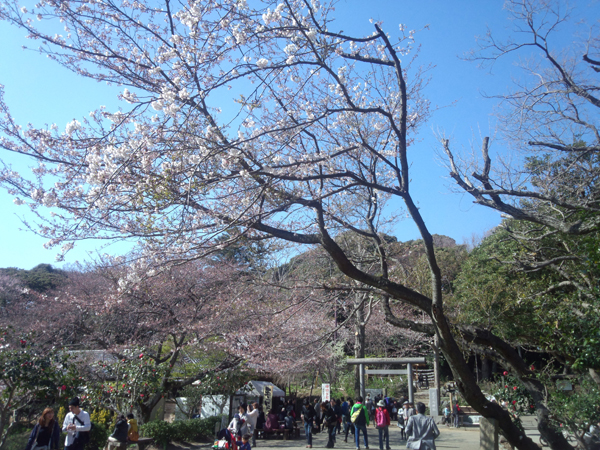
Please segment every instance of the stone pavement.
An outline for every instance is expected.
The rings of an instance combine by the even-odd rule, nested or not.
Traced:
[[[479,450],[479,427],[453,429],[455,428],[448,428],[444,425],[438,425],[441,435],[436,441],[436,447],[441,450],[453,449],[468,450]],[[296,450],[305,449],[306,443],[303,431],[300,439],[295,439],[284,441],[280,438],[270,438],[266,440],[261,439],[257,441],[257,449],[274,449]],[[393,424],[390,427],[390,447],[394,450],[398,450],[406,448],[406,441],[402,440],[399,428]],[[344,443],[343,435],[337,435],[336,449],[354,450],[355,446],[352,433],[348,435],[348,443]],[[368,433],[369,447],[372,450],[377,450],[379,447],[378,432],[373,426],[367,428]],[[313,436],[313,448],[325,448],[327,441],[326,433],[319,433]],[[363,439],[361,435],[361,449],[363,449]]]

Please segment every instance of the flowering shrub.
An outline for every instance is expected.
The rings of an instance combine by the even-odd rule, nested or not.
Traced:
[[[535,408],[534,402],[531,396],[519,380],[505,371],[503,374],[504,376],[504,382],[497,385],[495,390],[494,395],[499,402],[503,401],[507,402],[509,412],[515,418],[522,414],[532,413]]]
[[[152,437],[157,445],[163,447],[173,441],[192,441],[213,436],[215,424],[221,421],[221,417],[216,416],[204,419],[193,419],[180,421],[176,421],[172,423],[161,421],[152,421],[141,426],[141,435],[147,437]]]
[[[164,375],[169,368],[167,362],[158,364],[152,359],[146,356],[143,350],[137,349],[124,350],[124,358],[114,363],[100,362],[96,365],[96,372],[99,376],[96,380],[88,384],[86,400],[88,404],[98,408],[102,408],[121,413],[133,412],[139,419],[139,405],[150,397],[160,392]],[[107,425],[105,418],[99,418]]]

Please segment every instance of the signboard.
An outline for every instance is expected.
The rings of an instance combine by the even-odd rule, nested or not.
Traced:
[[[273,397],[272,392],[272,387],[268,385],[264,387],[264,400],[263,404],[264,406],[264,410],[267,414],[272,408]]]
[[[429,404],[430,416],[438,416],[439,414],[439,409],[438,404],[439,406],[438,392],[436,388],[430,388],[429,391]]]
[[[331,399],[331,397],[330,384],[322,384],[322,401],[330,401]]]
[[[557,380],[556,383],[558,389],[561,390],[567,391],[571,391],[573,390],[573,386],[570,380]]]

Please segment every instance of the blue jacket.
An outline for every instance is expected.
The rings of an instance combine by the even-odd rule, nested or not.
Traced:
[[[54,421],[54,426],[52,430],[51,437],[49,444],[50,444],[50,449],[54,450],[59,448],[59,442],[61,430],[56,419]],[[31,450],[34,445],[37,438],[40,427],[39,423],[36,424],[31,433],[25,449],[26,450]]]

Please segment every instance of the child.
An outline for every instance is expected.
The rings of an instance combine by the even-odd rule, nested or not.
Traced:
[[[251,446],[249,440],[250,442],[251,436],[248,434],[244,434],[246,435],[243,435],[241,439],[242,439],[240,443],[238,440],[237,444],[238,450],[251,450]]]
[[[132,413],[129,413],[127,416],[129,429],[128,432],[128,441],[133,442],[137,442],[139,438],[139,434],[137,421]]]

